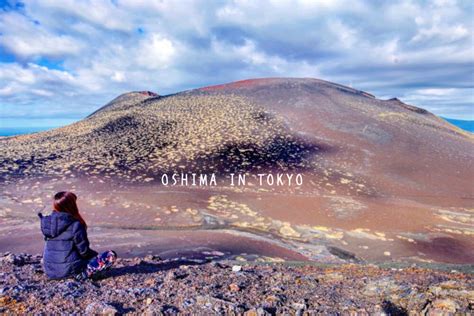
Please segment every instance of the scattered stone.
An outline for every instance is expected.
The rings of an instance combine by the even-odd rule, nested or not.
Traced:
[[[116,308],[110,305],[103,302],[94,302],[92,303],[91,303],[86,307],[85,312],[87,314],[101,315],[105,315],[109,316],[110,315],[114,315],[118,314],[118,312]]]
[[[2,263],[11,264],[19,266],[23,265],[28,258],[27,256],[20,254],[21,255],[16,255],[9,253],[5,253],[3,257],[1,258],[0,259]]]
[[[191,298],[192,299],[185,299],[183,302],[182,306],[185,308],[187,308],[193,306],[195,304],[195,300]]]
[[[241,288],[240,288],[238,284],[234,283],[233,283],[229,285],[229,289],[234,292],[236,292],[240,291]]]
[[[211,266],[219,268],[227,268],[227,266],[226,265],[221,263],[217,261],[213,261],[209,264],[211,264]]]
[[[158,281],[154,278],[149,278],[145,280],[144,283],[146,285],[151,286],[155,286],[157,282]]]
[[[254,308],[250,309],[244,313],[244,316],[267,316],[272,315],[271,313],[267,312],[264,308],[260,307],[258,308]]]
[[[433,314],[440,313],[440,314],[445,313],[454,313],[457,311],[458,307],[457,303],[454,300],[450,299],[438,299],[434,301],[433,301],[429,307],[429,312]]]
[[[199,295],[196,299],[197,304],[202,305],[209,309],[214,311],[215,312],[219,312],[227,314],[236,312],[238,305],[229,301],[211,296],[209,295]]]
[[[232,265],[232,271],[234,272],[238,272],[242,271],[242,266],[238,265],[234,265],[233,267]]]
[[[294,310],[298,311],[301,310],[305,310],[307,307],[306,303],[296,302],[294,303],[292,303],[291,306]]]
[[[178,265],[184,260],[164,260],[158,265],[153,264],[135,265],[136,259],[119,259],[108,277],[92,282],[77,282],[73,280],[47,280],[46,275],[35,273],[39,258],[25,260],[23,265],[0,264],[0,314],[82,314],[107,315],[124,314],[167,315],[283,315],[344,314],[425,314],[429,315],[446,314],[472,314],[472,294],[474,290],[474,280],[470,274],[455,273],[411,267],[405,268],[380,268],[374,265],[363,265],[359,264],[320,266],[308,264],[297,265],[248,263],[244,266],[225,266],[223,270],[213,263],[198,265]],[[237,274],[229,273],[231,268],[238,270]],[[34,258],[23,254],[23,258]],[[249,273],[239,273],[244,270]]]
[[[180,280],[185,278],[189,275],[186,272],[181,269],[177,269],[179,270],[169,271],[166,277],[165,280],[166,281]]]
[[[179,313],[179,309],[176,307],[172,305],[163,305],[161,308],[161,313],[164,315],[175,315]]]
[[[1,288],[0,289],[0,296],[4,296],[7,292],[9,289],[9,287],[3,287]]]

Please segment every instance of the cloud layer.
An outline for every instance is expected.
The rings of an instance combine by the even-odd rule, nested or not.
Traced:
[[[265,1],[166,1],[120,0],[111,1],[31,0],[23,3],[13,1],[2,4],[0,12],[0,114],[4,125],[12,125],[30,120],[32,126],[40,120],[63,122],[84,117],[117,95],[130,90],[150,90],[164,94],[202,86],[255,77],[315,77],[347,85],[370,92],[381,98],[397,97],[408,103],[426,108],[439,115],[456,118],[474,119],[474,83],[473,4],[469,1],[344,1],[340,0],[298,1],[271,0]]]

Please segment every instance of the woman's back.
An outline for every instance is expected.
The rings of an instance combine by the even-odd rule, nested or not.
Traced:
[[[100,255],[89,247],[89,241],[87,235],[87,225],[79,212],[76,201],[78,197],[72,192],[62,191],[55,194],[53,205],[54,210],[51,215],[47,216],[37,213],[41,220],[41,229],[46,241],[43,256],[43,263],[45,271],[48,277],[54,279],[58,279],[68,277],[74,277],[78,280],[83,280],[99,274],[111,267],[117,258],[117,254],[112,250],[105,251]]]
[[[75,275],[84,269],[89,259],[98,254],[89,248],[89,243],[86,231],[82,224],[78,220],[68,213],[53,211],[51,215],[42,217],[41,220],[41,229],[46,241],[43,257],[45,272],[49,278],[62,278]]]

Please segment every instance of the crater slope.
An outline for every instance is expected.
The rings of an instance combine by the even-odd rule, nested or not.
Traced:
[[[79,194],[84,212],[98,239],[113,243],[112,232],[119,231],[124,234],[146,230],[179,234],[184,230],[238,234],[243,238],[257,238],[262,242],[293,251],[294,255],[283,252],[286,259],[299,256],[321,261],[360,260],[379,261],[392,260],[470,263],[474,262],[473,219],[474,140],[472,134],[463,131],[425,110],[402,102],[397,99],[381,100],[366,92],[317,79],[269,78],[248,80],[191,90],[164,97],[148,91],[124,94],[79,122],[46,132],[0,139],[0,179],[3,193],[0,200],[1,252],[11,229],[23,229],[34,236],[35,210],[50,204],[49,198],[57,190],[74,190]],[[160,181],[162,173],[217,174],[218,186],[163,186]],[[302,174],[304,181],[302,185],[258,185],[258,173]],[[157,245],[151,232],[133,237],[143,249],[169,251],[163,244]],[[229,186],[229,173],[248,174],[247,186]],[[233,248],[226,244],[228,252],[242,252],[241,247]],[[131,248],[123,240],[120,244],[124,249]],[[219,244],[212,243],[212,249],[219,248]]]

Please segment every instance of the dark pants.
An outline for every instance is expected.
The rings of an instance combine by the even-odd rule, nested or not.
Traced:
[[[116,260],[117,256],[115,252],[113,250],[109,250],[102,253],[91,259],[88,263],[85,271],[87,275],[89,278],[100,272],[105,270],[109,268],[113,265]]]

